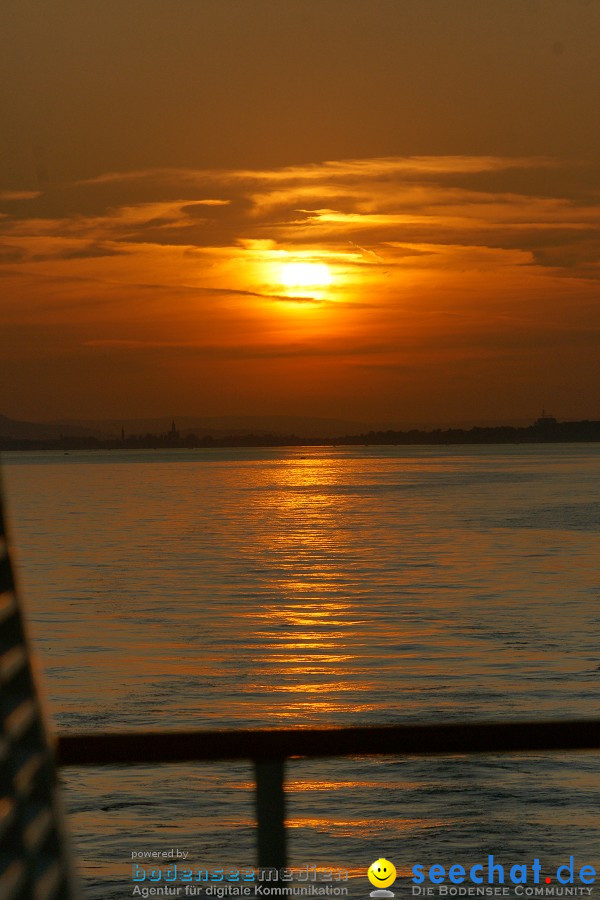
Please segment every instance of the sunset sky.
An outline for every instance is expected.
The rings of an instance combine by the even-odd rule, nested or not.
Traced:
[[[53,0],[5,0],[0,10],[0,108],[2,112],[0,204],[1,348],[0,413],[23,419],[279,414],[335,416],[377,422],[535,419],[543,405],[562,418],[600,418],[600,114],[600,2],[596,0]]]

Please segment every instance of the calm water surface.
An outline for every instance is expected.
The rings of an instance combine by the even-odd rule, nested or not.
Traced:
[[[5,454],[4,473],[21,580],[54,725],[62,731],[355,724],[596,715],[600,682],[600,447],[589,444],[468,448],[390,448]],[[361,877],[372,859],[386,855],[406,874],[415,863],[472,863],[492,854],[511,863],[541,858],[547,869],[574,854],[577,861],[600,864],[600,823],[596,809],[600,762],[596,753],[512,757],[295,761],[288,764],[291,863],[343,866]],[[242,764],[64,771],[69,817],[87,897],[130,897],[131,850],[183,848],[195,866],[253,863],[251,767]],[[364,877],[352,881],[351,896],[369,895]],[[410,895],[401,882],[395,895]]]

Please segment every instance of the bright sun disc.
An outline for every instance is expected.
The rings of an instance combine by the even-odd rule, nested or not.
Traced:
[[[331,273],[328,266],[323,263],[317,263],[291,262],[285,264],[281,267],[280,276],[281,284],[288,288],[302,288],[325,287],[329,286],[332,281]]]

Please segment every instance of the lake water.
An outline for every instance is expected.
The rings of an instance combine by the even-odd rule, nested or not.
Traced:
[[[4,454],[4,478],[19,574],[54,727],[62,732],[210,727],[330,725],[585,716],[597,714],[600,682],[600,445],[237,450]],[[599,754],[538,755],[417,759],[393,757],[289,762],[287,772],[291,862],[348,869],[351,896],[368,897],[365,870],[373,859],[387,856],[405,876],[414,864],[485,862],[488,852],[510,865],[539,857],[546,870],[575,856],[576,863],[600,866]],[[253,864],[252,768],[242,764],[63,770],[69,821],[87,897],[106,899],[131,896],[131,851],[182,848],[195,867]],[[396,896],[410,896],[408,882],[396,882]]]

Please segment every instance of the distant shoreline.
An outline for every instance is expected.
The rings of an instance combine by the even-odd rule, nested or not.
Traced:
[[[116,438],[101,438],[64,435],[57,439],[29,439],[0,436],[0,451],[77,450],[201,449],[247,447],[356,446],[377,446],[519,444],[600,442],[600,420],[561,422],[540,420],[527,427],[505,426],[439,429],[429,431],[413,429],[409,431],[371,431],[363,434],[308,438],[292,434],[284,435],[264,433],[224,437],[200,436],[192,433],[184,435],[178,433],[133,435]]]

